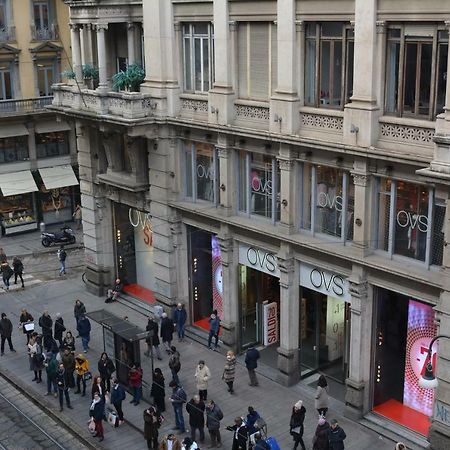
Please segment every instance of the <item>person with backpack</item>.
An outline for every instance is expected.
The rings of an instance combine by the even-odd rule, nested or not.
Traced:
[[[220,430],[220,422],[223,418],[223,414],[219,406],[215,404],[214,400],[209,400],[207,403],[205,411],[206,411],[206,426],[210,435],[211,440],[211,444],[210,448],[217,447],[217,448],[222,447],[222,444]]]
[[[182,387],[177,384],[173,379],[169,384],[172,389],[172,394],[170,398],[174,411],[175,417],[176,427],[179,431],[180,435],[186,432],[185,424],[183,414],[183,404],[186,403],[187,397],[186,393]]]
[[[17,278],[19,277],[21,281],[22,287],[23,288],[25,288],[24,283],[23,277],[23,273],[24,267],[22,262],[18,257],[14,257],[12,265],[13,263],[14,280],[14,284],[17,284]]]
[[[144,437],[147,442],[148,449],[154,450],[158,450],[158,439],[159,429],[162,423],[163,418],[158,410],[153,406],[148,407],[150,408],[145,409],[143,414],[144,424]]]
[[[67,255],[66,251],[64,250],[64,246],[61,245],[59,250],[57,252],[57,257],[60,263],[59,277],[60,276],[63,274],[66,274],[66,267],[65,267]]]
[[[290,433],[293,438],[294,442],[294,450],[296,450],[300,443],[302,450],[306,450],[305,445],[303,440],[304,428],[304,422],[306,411],[305,406],[304,408],[303,403],[300,399],[293,407],[293,408],[290,420]]]
[[[331,423],[330,428],[328,431],[329,446],[329,450],[344,450],[344,442],[343,442],[346,438],[346,434],[343,429],[339,425],[337,419],[332,419],[330,423]]]
[[[171,354],[169,358],[169,367],[171,371],[172,375],[172,380],[176,382],[179,386],[180,382],[179,379],[178,374],[181,368],[180,354],[177,350],[175,346],[171,346],[170,350]]]
[[[110,399],[111,403],[117,411],[119,421],[119,425],[122,425],[124,422],[124,417],[123,413],[122,404],[126,397],[126,393],[124,388],[120,385],[118,380],[115,376],[112,381],[112,386]]]

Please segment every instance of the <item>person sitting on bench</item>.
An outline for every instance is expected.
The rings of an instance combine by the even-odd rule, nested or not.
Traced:
[[[121,292],[123,288],[123,284],[119,278],[118,277],[115,281],[115,285],[112,289],[108,289],[107,298],[104,303],[109,303],[115,301]]]

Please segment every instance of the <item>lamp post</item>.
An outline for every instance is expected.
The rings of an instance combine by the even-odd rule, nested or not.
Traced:
[[[435,341],[442,338],[450,339],[450,336],[444,335],[438,335],[432,339],[429,345],[427,357],[429,361],[426,366],[426,368],[423,376],[419,378],[419,386],[426,389],[434,389],[438,386],[438,381],[433,373],[432,354],[432,348]]]

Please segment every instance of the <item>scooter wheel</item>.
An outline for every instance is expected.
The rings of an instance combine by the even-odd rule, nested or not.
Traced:
[[[73,235],[70,239],[69,244],[74,244],[76,241],[75,235],[74,237]]]
[[[42,240],[42,245],[45,247],[49,247],[51,244],[51,240],[49,238],[45,237]]]

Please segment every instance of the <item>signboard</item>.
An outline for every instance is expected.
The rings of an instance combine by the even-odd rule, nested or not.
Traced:
[[[213,293],[213,310],[217,310],[219,318],[222,320],[223,318],[223,279],[222,274],[221,251],[217,236],[213,235],[211,237],[211,253],[212,259]]]
[[[246,266],[265,273],[280,278],[280,272],[277,263],[277,259],[276,255],[271,252],[253,246],[249,246],[244,244],[239,244],[239,263]]]
[[[324,269],[302,263],[300,265],[300,285],[307,288],[347,302],[351,302],[351,297],[349,289],[349,284],[347,278]]]
[[[278,342],[278,320],[277,303],[273,302],[268,304],[263,304],[263,325],[264,329],[263,338],[263,342],[264,346],[268,346],[274,344]]]
[[[114,337],[114,333],[103,324],[104,344],[104,350],[108,355],[111,359],[115,358],[115,348]]]

